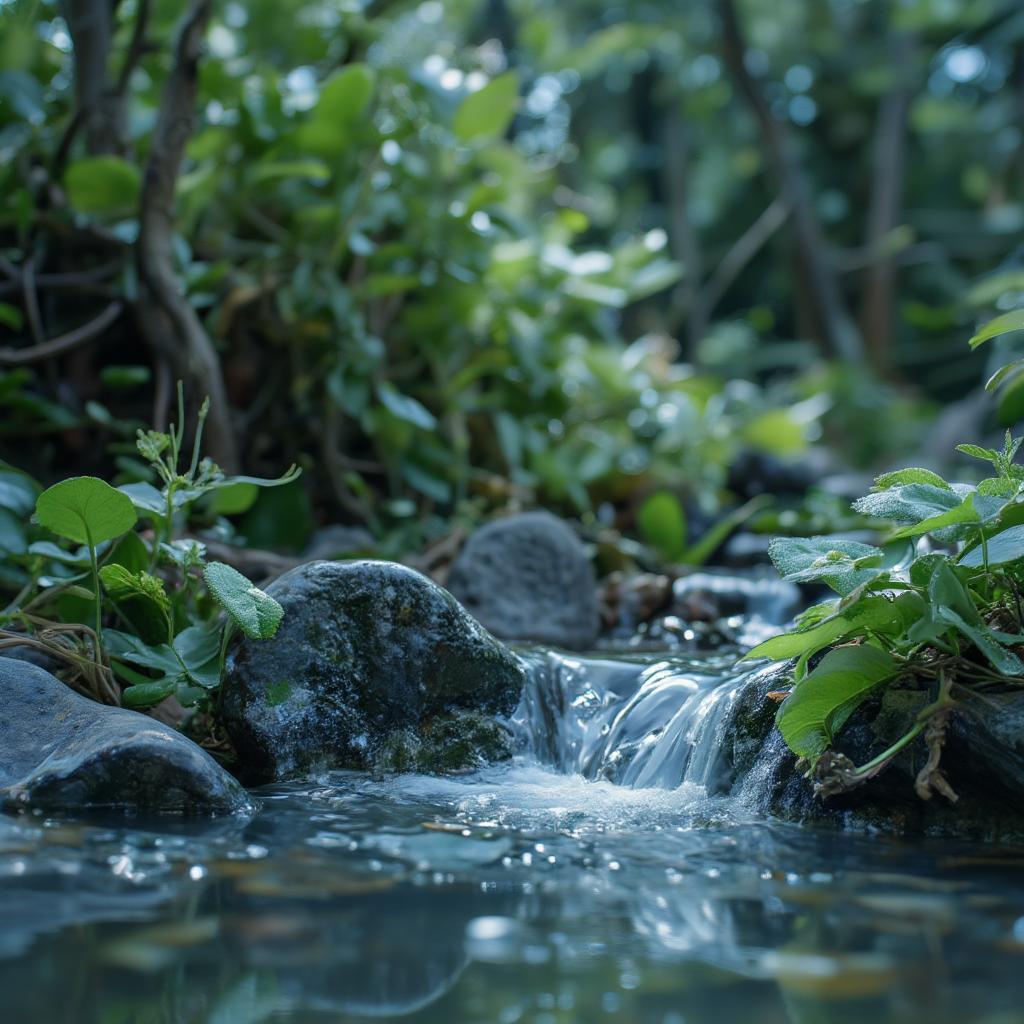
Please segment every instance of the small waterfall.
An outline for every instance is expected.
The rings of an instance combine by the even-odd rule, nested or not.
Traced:
[[[775,666],[749,669],[737,666],[732,658],[701,661],[676,659],[647,663],[607,659],[583,659],[550,652],[527,655],[528,681],[512,724],[522,749],[559,770],[632,787],[676,788],[685,782],[702,786],[709,793],[728,791],[733,781],[732,735],[737,702],[752,684],[762,689],[766,672],[777,673]]]

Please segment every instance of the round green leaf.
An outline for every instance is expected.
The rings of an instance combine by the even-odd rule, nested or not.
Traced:
[[[645,539],[669,560],[681,560],[686,547],[686,518],[684,510],[678,498],[670,492],[662,491],[653,494],[644,501],[637,512],[637,524]]]
[[[518,105],[518,79],[515,72],[508,72],[495,78],[483,88],[467,96],[456,112],[453,127],[456,136],[463,141],[478,141],[499,138],[505,134]]]
[[[96,156],[81,159],[71,164],[66,171],[64,183],[71,206],[80,213],[93,214],[113,214],[130,212],[136,207],[140,186],[140,173],[136,166],[122,159],[112,156]]]
[[[204,570],[204,579],[210,592],[247,636],[254,639],[269,639],[274,636],[284,613],[282,606],[273,598],[258,588],[244,575],[225,563],[214,562],[208,564]]]
[[[83,476],[68,479],[52,486],[39,495],[36,504],[35,521],[56,534],[81,544],[95,545],[118,537],[132,529],[136,525],[137,517],[131,498],[99,478]]]

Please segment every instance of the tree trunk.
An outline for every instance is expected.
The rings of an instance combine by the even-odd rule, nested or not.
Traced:
[[[809,302],[814,312],[821,338],[832,355],[846,362],[860,362],[863,358],[863,344],[857,328],[847,309],[813,208],[810,191],[799,163],[793,154],[792,141],[785,126],[775,118],[746,65],[746,44],[733,0],[718,0],[717,6],[721,24],[723,56],[736,86],[746,100],[757,122],[768,163],[773,169],[786,204],[789,209]]]
[[[891,41],[892,69],[896,79],[894,87],[882,97],[879,105],[873,157],[872,184],[865,245],[871,263],[865,273],[860,322],[870,361],[877,371],[888,369],[893,319],[893,297],[896,269],[892,254],[885,252],[886,239],[897,225],[902,206],[907,138],[907,121],[913,93],[908,77],[914,54],[913,39],[902,33]]]
[[[202,40],[211,12],[212,0],[193,0],[178,37],[174,66],[164,90],[144,174],[141,197],[140,230],[136,253],[140,284],[141,327],[157,358],[166,360],[192,396],[209,395],[211,403],[205,432],[211,456],[227,471],[237,470],[237,448],[219,359],[193,307],[181,291],[174,271],[173,242],[175,215],[175,188],[186,145],[192,132]]]

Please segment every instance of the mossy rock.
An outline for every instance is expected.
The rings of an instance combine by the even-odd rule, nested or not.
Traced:
[[[319,562],[299,566],[267,588],[286,610],[278,635],[266,642],[243,638],[232,651],[222,689],[221,716],[240,757],[240,774],[255,782],[293,777],[317,768],[373,769],[390,762],[394,768],[414,763],[418,770],[434,767],[425,754],[431,729],[446,716],[469,712],[484,719],[511,713],[518,701],[524,677],[519,659],[488,633],[443,589],[408,567],[381,561]],[[480,731],[478,745],[459,767],[486,759],[491,746]]]

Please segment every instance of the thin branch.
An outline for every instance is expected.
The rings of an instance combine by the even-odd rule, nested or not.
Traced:
[[[153,48],[147,40],[146,36],[151,10],[151,0],[139,0],[132,35],[122,68],[118,78],[115,90],[118,96],[124,97],[127,93],[132,73],[143,56]]]
[[[791,211],[787,201],[777,197],[758,217],[736,241],[720,262],[711,276],[700,299],[703,319],[707,322],[719,302],[743,270],[788,219]]]
[[[33,260],[30,256],[24,263],[21,273],[22,288],[26,315],[31,335],[37,346],[45,343],[45,337],[35,284],[35,273]]]
[[[124,308],[120,301],[113,301],[98,316],[84,325],[48,341],[43,341],[25,349],[0,348],[0,365],[9,366],[26,365],[43,361],[85,344],[101,335],[117,320]]]

